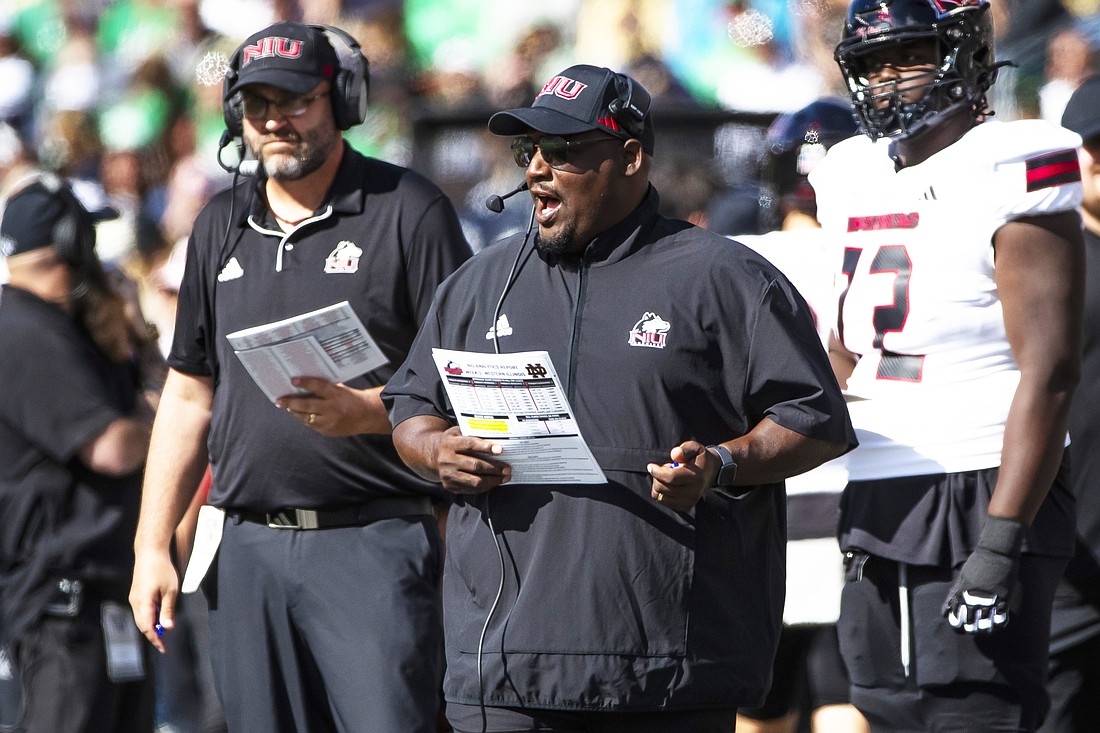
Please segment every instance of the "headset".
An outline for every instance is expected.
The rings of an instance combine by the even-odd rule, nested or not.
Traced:
[[[54,225],[52,235],[59,257],[75,269],[80,270],[87,268],[97,261],[95,249],[96,239],[95,228],[90,216],[67,186],[61,186],[55,193],[65,203],[66,213]]]
[[[310,24],[306,26],[324,37],[335,51],[341,66],[333,80],[331,96],[334,121],[339,130],[346,130],[365,121],[369,91],[369,64],[358,42],[347,32],[332,26]],[[223,81],[222,96],[222,106],[225,125],[232,137],[241,137],[243,133],[243,112],[240,91],[229,95],[229,90],[237,80],[244,48],[243,43],[229,60]]]
[[[617,97],[608,104],[608,109],[615,121],[633,137],[642,140],[644,131],[644,122],[650,110],[652,101],[649,92],[639,85],[636,87],[631,77],[621,74],[614,74]],[[635,96],[639,98],[635,103]]]

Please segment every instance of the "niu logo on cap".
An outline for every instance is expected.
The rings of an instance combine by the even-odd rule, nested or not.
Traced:
[[[300,58],[302,49],[302,41],[290,39],[283,37],[267,37],[262,39],[256,44],[248,46],[243,49],[242,66],[247,64],[254,60],[275,56],[293,59]]]
[[[539,93],[536,98],[549,94],[568,100],[576,99],[577,97],[588,85],[578,81],[561,76],[556,76],[547,82]]]

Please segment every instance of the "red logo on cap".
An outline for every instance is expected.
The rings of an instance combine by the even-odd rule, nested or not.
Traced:
[[[588,85],[578,81],[561,76],[556,76],[547,82],[539,93],[536,98],[549,94],[565,99],[570,100],[575,99]]]
[[[597,120],[597,124],[602,125],[616,131],[620,131],[620,127],[614,118],[610,117],[605,117]]]
[[[949,12],[960,7],[975,6],[980,4],[978,0],[932,0],[932,3],[941,14]]]
[[[283,37],[267,37],[262,39],[256,44],[248,46],[243,49],[242,66],[247,64],[254,60],[275,56],[292,59],[301,58],[302,41],[290,39]]]

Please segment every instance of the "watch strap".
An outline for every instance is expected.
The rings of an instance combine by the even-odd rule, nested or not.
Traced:
[[[720,444],[707,446],[707,450],[716,456],[720,461],[720,467],[711,488],[722,488],[732,486],[736,476],[737,466],[730,451]]]

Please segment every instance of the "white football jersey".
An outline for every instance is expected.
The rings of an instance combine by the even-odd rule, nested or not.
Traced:
[[[780,270],[793,284],[811,308],[823,349],[827,349],[830,332],[835,326],[837,317],[838,287],[839,257],[836,234],[813,228],[774,231],[761,235],[738,235],[731,238],[761,254]],[[803,493],[832,492],[840,493],[847,481],[847,474],[842,460],[835,459],[806,473],[787,479],[786,486],[788,495]]]
[[[829,335],[836,322],[838,248],[831,243],[837,235],[813,228],[774,231],[761,235],[739,235],[732,238],[764,256],[790,280],[811,308],[823,348],[827,348]],[[788,541],[787,549],[786,598],[783,615],[784,624],[791,625],[835,623],[839,616],[840,596],[844,581],[843,555],[835,536]],[[787,479],[785,485],[788,497],[826,493],[840,495],[848,480],[844,456],[825,463],[809,471]]]
[[[918,165],[897,170],[888,153],[889,141],[856,137],[835,145],[809,177],[817,196],[820,222],[843,243],[841,275],[848,283],[839,300],[838,334],[846,348],[861,356],[848,383],[849,408],[861,445],[846,457],[851,480],[974,470],[999,466],[1005,423],[1019,375],[1006,335],[994,274],[993,234],[1004,224],[1019,217],[1076,209],[1082,195],[1076,149],[1081,140],[1076,134],[1040,119],[1010,122],[990,121],[973,128],[962,139]]]
[[[816,228],[803,228],[784,231],[774,231],[759,235],[738,235],[731,238],[761,254],[780,270],[793,284],[811,308],[817,329],[824,348],[828,347],[828,337],[836,321],[838,253],[835,245],[836,235]]]

